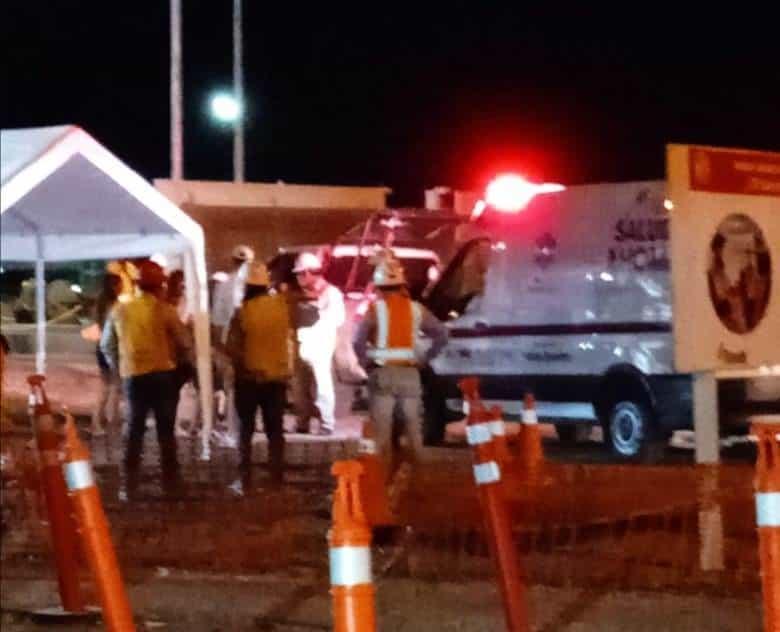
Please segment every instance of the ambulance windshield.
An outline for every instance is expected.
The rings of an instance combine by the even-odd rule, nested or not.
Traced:
[[[477,239],[464,245],[444,272],[440,280],[431,290],[428,295],[427,304],[430,310],[441,320],[450,320],[463,314],[475,297],[481,296],[485,290],[485,281],[488,268],[491,249],[490,241],[486,239]]]

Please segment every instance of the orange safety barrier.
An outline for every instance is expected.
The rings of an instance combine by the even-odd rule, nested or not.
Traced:
[[[62,612],[48,611],[40,611],[40,614],[57,615],[79,615],[86,612],[78,575],[78,541],[71,506],[62,472],[59,453],[61,439],[54,422],[44,388],[45,377],[41,375],[30,375],[27,380],[31,389],[29,402],[32,424],[37,443],[40,474],[40,482],[45,500],[54,553]]]
[[[333,509],[333,525],[329,533],[331,594],[333,599],[333,623],[335,632],[372,632],[377,628],[371,567],[371,532],[361,502],[360,484],[365,470],[358,461],[337,461],[332,468],[332,473],[337,479],[337,488],[334,494]]]
[[[494,438],[491,427],[493,414],[482,407],[470,407],[467,425],[467,440],[474,449],[474,476],[479,492],[480,501],[485,519],[490,547],[497,566],[508,631],[515,632],[529,630],[529,621],[525,583],[513,538],[510,520]],[[468,383],[464,386],[468,389],[472,386]]]
[[[129,632],[135,630],[132,615],[113,546],[107,522],[89,459],[89,452],[79,438],[72,416],[68,415],[65,427],[66,437],[66,461],[64,467],[65,477],[77,518],[79,529],[90,566],[96,582],[102,608],[102,616],[107,629],[113,632]]]
[[[752,424],[752,431],[758,440],[758,451],[755,482],[756,519],[759,535],[759,547],[764,608],[764,631],[769,632],[780,632],[780,416],[775,422],[768,417],[764,419],[758,418]]]
[[[359,443],[357,460],[363,467],[363,475],[362,482],[359,488],[361,496],[361,504],[369,523],[373,526],[387,526],[395,524],[395,520],[392,514],[387,489],[387,474],[385,465],[377,453],[374,425],[370,419],[363,422],[362,437]]]

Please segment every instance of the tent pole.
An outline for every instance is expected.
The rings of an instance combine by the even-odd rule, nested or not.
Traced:
[[[43,254],[43,245],[41,236],[37,233],[36,238],[36,243],[37,253],[35,265],[36,310],[36,372],[39,374],[44,374],[46,361],[46,297],[45,274]]]
[[[198,265],[198,259],[192,250],[187,250],[184,261],[188,304],[192,309],[194,334],[202,420],[202,460],[210,460],[210,441],[213,424],[213,395],[212,364],[208,293],[205,265]]]

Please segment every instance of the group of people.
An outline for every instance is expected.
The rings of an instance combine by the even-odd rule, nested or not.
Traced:
[[[292,385],[298,431],[330,436],[335,430],[335,399],[332,369],[338,330],[346,318],[342,293],[325,279],[322,261],[313,253],[301,253],[294,265],[298,288],[283,290],[273,287],[268,270],[248,246],[238,246],[232,251],[233,270],[215,290],[212,311],[213,339],[218,352],[217,371],[228,394],[227,413],[238,415],[237,441],[242,475],[251,476],[252,439],[258,407],[268,440],[269,468],[273,481],[281,482],[284,468],[284,418],[288,389]],[[105,392],[116,388],[121,377],[130,410],[124,462],[128,491],[136,487],[148,412],[154,412],[164,483],[180,483],[174,427],[183,366],[192,366],[192,337],[175,305],[181,297],[182,277],[173,273],[167,279],[162,267],[148,259],[138,263],[134,295],[118,301],[119,283],[108,274],[103,302],[98,304],[98,323],[103,323],[98,352]],[[388,251],[377,260],[373,277],[376,296],[354,334],[353,347],[368,375],[369,407],[376,428],[378,449],[389,468],[392,460],[393,426],[398,417],[404,421],[414,460],[422,456],[422,392],[418,367],[430,360],[446,342],[446,328],[422,306],[408,296],[402,264]],[[432,342],[423,355],[417,341],[422,331]],[[92,427],[97,431],[103,422],[98,412]]]

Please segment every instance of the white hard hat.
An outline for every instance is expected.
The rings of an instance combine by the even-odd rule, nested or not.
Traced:
[[[373,277],[373,282],[376,287],[405,285],[406,282],[403,268],[398,260],[394,258],[381,259],[374,270]]]
[[[252,248],[246,245],[238,245],[233,248],[231,255],[233,259],[240,261],[250,261],[250,262],[254,260],[254,252]]]
[[[318,271],[322,270],[322,263],[320,259],[316,254],[309,252],[302,252],[297,258],[293,270],[295,274],[308,270],[311,271]]]
[[[246,280],[246,285],[261,286],[270,286],[270,278],[268,270],[265,264],[261,262],[254,262],[250,264],[248,274]]]

